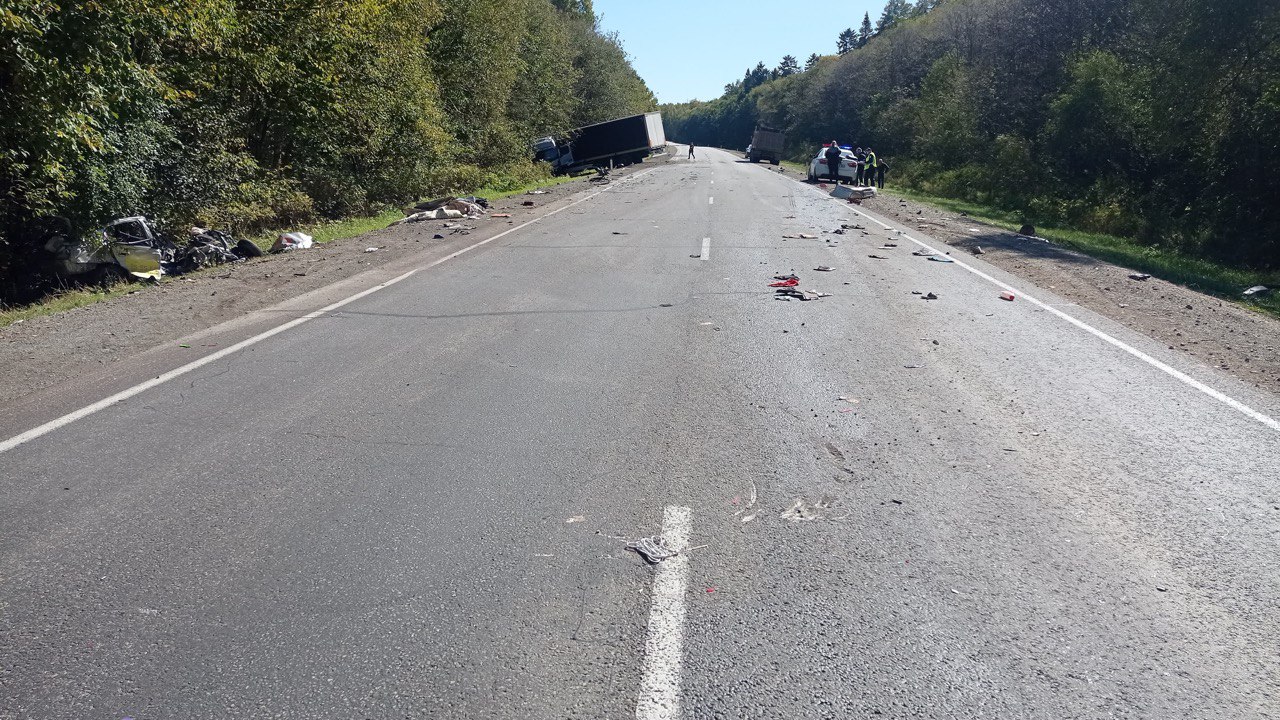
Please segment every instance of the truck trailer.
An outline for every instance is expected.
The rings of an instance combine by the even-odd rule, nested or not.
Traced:
[[[563,174],[587,167],[629,164],[641,162],[655,150],[664,147],[667,142],[660,112],[651,112],[586,126],[570,131],[560,138],[544,137],[534,143],[535,159],[550,162],[556,174]]]
[[[756,127],[752,137],[751,148],[748,158],[752,163],[768,160],[774,165],[779,165],[783,155],[785,142],[784,132],[761,125]]]

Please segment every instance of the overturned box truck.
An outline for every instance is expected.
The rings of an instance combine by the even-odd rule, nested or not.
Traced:
[[[534,143],[535,159],[550,162],[556,174],[567,174],[586,167],[621,165],[641,162],[655,150],[665,146],[666,140],[661,114],[656,111],[577,128],[560,137],[544,137]]]

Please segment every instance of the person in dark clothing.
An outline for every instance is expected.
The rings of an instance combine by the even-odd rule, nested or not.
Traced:
[[[865,155],[861,147],[857,147],[854,152],[854,160],[856,164],[855,175],[855,186],[863,186],[866,184],[864,178],[864,167]]]
[[[828,172],[833,183],[838,186],[840,178],[840,169],[842,152],[838,144],[833,140],[824,153],[827,163]]]
[[[695,154],[695,148],[694,144],[690,143],[689,145],[688,154],[687,158],[691,160],[696,159]]]
[[[878,162],[876,170],[876,182],[879,189],[884,189],[884,183],[885,175],[888,169],[888,164],[885,160],[881,159]]]

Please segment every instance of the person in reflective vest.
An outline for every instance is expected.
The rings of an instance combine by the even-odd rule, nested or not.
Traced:
[[[877,168],[877,156],[871,148],[866,148],[866,154],[864,179],[867,185],[874,184]]]

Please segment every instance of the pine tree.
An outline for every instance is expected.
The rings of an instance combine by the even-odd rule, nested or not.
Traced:
[[[874,31],[869,17],[869,13],[864,13],[864,18],[857,35],[856,47],[860,48],[865,46],[874,35]]]
[[[820,60],[820,55],[814,53],[809,56],[803,69],[806,71],[813,69]]]
[[[877,34],[883,32],[896,24],[900,21],[910,16],[911,12],[911,6],[907,0],[888,0],[876,28]]]
[[[798,73],[800,70],[797,59],[791,55],[786,55],[781,61],[775,72],[776,77],[786,77]]]
[[[854,49],[856,41],[856,35],[851,28],[842,31],[838,37],[837,46],[838,53],[842,55]]]

